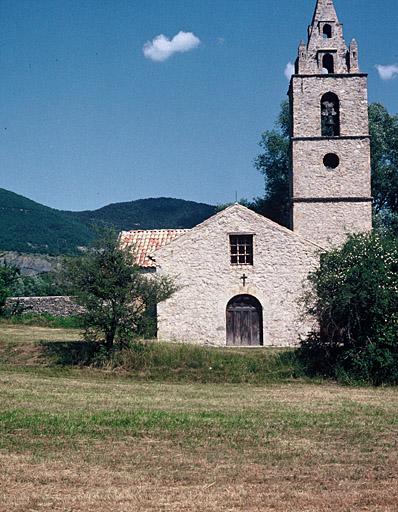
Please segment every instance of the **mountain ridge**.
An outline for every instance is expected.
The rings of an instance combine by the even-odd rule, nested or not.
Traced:
[[[0,188],[0,251],[13,251],[30,254],[47,254],[52,255],[77,254],[80,248],[86,246],[95,236],[95,225],[111,226],[118,230],[143,229],[190,228],[216,213],[216,207],[209,204],[164,197],[141,199],[119,203],[112,203],[95,210],[88,210],[77,212],[59,210],[46,206],[8,190]]]
[[[64,212],[69,216],[77,218],[86,223],[102,221],[103,223],[111,222],[114,227],[120,230],[141,229],[189,228],[201,222],[216,212],[216,207],[205,203],[200,203],[181,199],[164,197],[146,198],[126,202],[112,203],[95,210],[88,210],[77,212]]]

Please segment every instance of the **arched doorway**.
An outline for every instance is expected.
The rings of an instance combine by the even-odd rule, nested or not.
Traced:
[[[261,346],[263,343],[263,328],[262,307],[259,301],[254,297],[250,295],[239,295],[232,298],[227,305],[226,314],[227,345],[234,346]]]

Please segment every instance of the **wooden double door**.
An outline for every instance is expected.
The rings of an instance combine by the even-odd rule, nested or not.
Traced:
[[[263,328],[262,307],[259,301],[254,297],[250,295],[239,295],[230,300],[227,306],[226,317],[227,345],[236,346],[261,346],[263,343]]]

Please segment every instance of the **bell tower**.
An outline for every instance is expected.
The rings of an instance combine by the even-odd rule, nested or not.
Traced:
[[[291,144],[292,160],[291,185],[292,225],[293,231],[326,248],[344,242],[347,233],[368,232],[372,227],[372,206],[370,172],[370,146],[367,89],[367,74],[360,73],[358,61],[358,45],[354,39],[348,48],[343,37],[343,27],[340,23],[332,0],[317,0],[314,16],[308,30],[308,41],[300,43],[294,73],[291,79],[289,93],[292,122]]]

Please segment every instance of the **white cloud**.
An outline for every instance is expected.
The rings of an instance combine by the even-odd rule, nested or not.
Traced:
[[[290,80],[292,75],[295,73],[295,67],[293,63],[289,62],[288,62],[285,68],[284,73],[284,74],[288,81],[289,80]]]
[[[161,34],[157,36],[152,40],[144,44],[143,49],[144,56],[147,58],[157,62],[165,61],[174,54],[187,52],[199,46],[201,42],[200,39],[191,32],[185,32],[181,31],[171,39],[167,38],[165,35]]]
[[[397,77],[398,75],[398,64],[394,64],[390,65],[377,65],[375,66],[378,72],[381,79],[384,80],[391,80]]]

